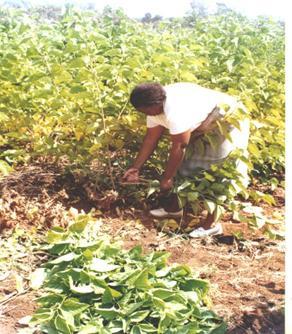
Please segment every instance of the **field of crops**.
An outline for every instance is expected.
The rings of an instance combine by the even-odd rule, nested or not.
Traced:
[[[68,333],[162,333],[198,334],[243,333],[283,333],[283,237],[285,150],[285,93],[284,24],[264,17],[252,20],[231,10],[207,16],[190,16],[184,19],[161,20],[153,23],[143,23],[128,18],[123,12],[106,9],[103,14],[66,7],[66,12],[56,19],[47,20],[38,12],[0,9],[0,233],[3,252],[0,256],[0,333],[20,333]],[[147,208],[157,200],[158,180],[164,169],[169,144],[166,136],[142,172],[146,184],[123,186],[119,180],[137,154],[146,129],[144,116],[133,109],[129,102],[130,91],[140,82],[158,82],[164,85],[177,82],[191,82],[239,97],[247,108],[251,126],[247,163],[251,182],[248,190],[242,186],[228,161],[218,169],[214,168],[194,180],[176,179],[175,189],[188,213],[184,221],[166,220],[157,222],[147,216]],[[227,225],[222,238],[190,242],[186,233],[201,219],[204,209]],[[38,298],[26,312],[12,316],[8,305],[17,307],[17,297]],[[226,289],[225,270],[230,270],[231,279]],[[13,324],[4,321],[5,313],[15,320]],[[30,316],[16,326],[15,321],[26,315]],[[243,296],[255,292],[254,298],[244,300]],[[253,290],[256,286],[268,286],[267,290]],[[236,305],[224,289],[235,295]],[[234,183],[241,188],[240,195],[236,194]],[[180,249],[183,256],[175,255],[175,248]],[[261,295],[262,306],[254,302]],[[256,322],[258,308],[262,322]],[[271,266],[262,266],[268,258]],[[218,267],[213,264],[218,253]],[[227,176],[235,183],[224,181]]]

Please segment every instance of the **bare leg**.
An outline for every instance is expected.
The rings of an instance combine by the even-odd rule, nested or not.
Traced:
[[[201,227],[205,229],[205,230],[210,229],[212,225],[214,222],[214,213],[212,214],[208,213],[207,216],[202,223],[199,224],[199,227]]]
[[[176,212],[182,209],[180,208],[179,203],[179,202],[177,194],[167,192],[169,193],[162,193],[160,202],[162,207],[168,212]]]

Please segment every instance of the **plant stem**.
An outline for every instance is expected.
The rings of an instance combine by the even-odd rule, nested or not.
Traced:
[[[111,159],[109,155],[109,145],[110,144],[106,143],[108,155],[107,153],[107,162],[109,170],[110,176],[111,181],[113,189],[116,190],[116,188],[113,175],[111,163]],[[102,107],[101,110],[101,114],[103,123],[103,127],[104,133],[107,133],[105,118],[104,111]]]
[[[128,103],[128,99],[122,108],[118,116],[118,120],[119,120],[123,113]]]

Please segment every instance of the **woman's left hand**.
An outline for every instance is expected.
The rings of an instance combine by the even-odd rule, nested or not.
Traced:
[[[173,180],[171,179],[162,179],[160,182],[160,189],[161,191],[165,191],[170,190],[173,186]]]

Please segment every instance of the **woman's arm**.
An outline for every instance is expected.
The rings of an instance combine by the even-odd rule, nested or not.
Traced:
[[[160,183],[160,186],[161,190],[167,190],[171,188],[172,186],[172,180],[176,173],[184,157],[185,151],[186,148],[189,142],[191,134],[191,130],[189,130],[185,132],[180,134],[175,135],[171,135],[172,146],[171,147],[168,161],[164,174]]]
[[[139,152],[134,162],[132,167],[135,168],[140,169],[153,152],[156,147],[158,142],[164,131],[164,127],[163,127],[159,125],[159,126],[148,128],[141,147]]]
[[[145,162],[150,156],[153,152],[156,147],[158,142],[164,131],[164,127],[163,127],[159,125],[151,128],[148,128],[141,147],[137,156],[131,168],[129,168],[126,172],[123,177],[123,180],[128,181],[138,181],[139,175],[139,171]]]

